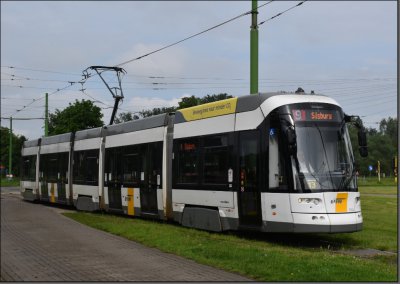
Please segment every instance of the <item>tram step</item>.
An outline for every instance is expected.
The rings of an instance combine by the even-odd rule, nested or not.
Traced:
[[[259,231],[261,230],[261,226],[259,225],[239,225],[238,229],[240,230],[249,231]]]
[[[118,214],[122,214],[124,213],[122,209],[118,208],[108,208],[108,212]]]
[[[145,218],[158,219],[160,218],[158,213],[142,212],[141,211],[141,216]]]

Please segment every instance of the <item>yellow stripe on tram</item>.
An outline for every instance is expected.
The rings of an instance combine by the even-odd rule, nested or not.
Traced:
[[[128,188],[128,215],[134,215],[134,189],[132,188]]]
[[[347,211],[347,207],[348,193],[338,193],[336,199],[336,213],[348,212]]]
[[[54,183],[51,183],[51,187],[50,191],[51,193],[51,197],[50,201],[51,203],[55,203],[55,198],[54,187]]]

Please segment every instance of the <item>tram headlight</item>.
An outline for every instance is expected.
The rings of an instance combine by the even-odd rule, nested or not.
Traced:
[[[317,205],[321,202],[323,201],[319,198],[299,198],[298,201],[300,203],[305,203],[309,204],[310,203],[315,203],[313,204]]]

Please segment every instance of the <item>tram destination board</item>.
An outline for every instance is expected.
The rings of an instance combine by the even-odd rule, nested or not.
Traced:
[[[318,110],[314,109],[292,109],[292,113],[294,121],[315,121],[336,122],[340,122],[342,119],[340,115],[338,110],[326,109],[322,109]]]

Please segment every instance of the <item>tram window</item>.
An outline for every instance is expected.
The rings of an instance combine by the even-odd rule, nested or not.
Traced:
[[[270,123],[270,127],[267,134],[268,135],[269,153],[268,157],[269,173],[269,189],[273,191],[280,190],[287,190],[288,188],[287,184],[286,165],[285,155],[283,142],[281,130],[278,117],[273,115]]]
[[[240,170],[241,182],[247,191],[254,191],[257,187],[258,174],[257,169],[258,164],[259,148],[258,144],[259,142],[259,137],[258,132],[252,132],[245,132],[241,133],[241,138],[240,136],[241,141],[240,154]]]
[[[88,151],[86,159],[86,182],[93,183],[97,183],[98,179],[98,155],[92,151]]]
[[[23,176],[22,180],[34,181],[36,178],[36,156],[25,156],[24,158],[23,156],[22,175]]]
[[[73,172],[74,180],[72,181],[76,184],[83,184],[96,185],[98,181],[98,150],[90,150],[88,151],[79,151],[74,153]]]
[[[124,182],[128,183],[132,183],[139,184],[140,180],[140,174],[142,167],[142,161],[140,153],[139,148],[138,146],[131,146],[126,149],[126,154],[123,155],[123,178]]]
[[[227,144],[228,138],[227,136],[213,136],[204,138],[203,159],[203,174],[204,180],[202,181],[206,184],[222,184],[227,183],[228,157],[228,148]]]
[[[188,183],[192,184],[198,182],[198,150],[199,146],[198,139],[186,139],[178,142],[177,149],[176,157],[177,161],[177,183]]]
[[[46,176],[46,171],[47,159],[46,155],[40,155],[39,172],[40,172],[39,176],[40,180],[43,180]]]
[[[84,151],[74,152],[73,169],[73,182],[77,184],[83,184],[85,179],[84,178],[84,170],[85,172],[84,165],[85,165],[84,160],[85,158]]]
[[[67,184],[69,179],[68,174],[69,158],[69,154],[70,153],[66,152],[62,154],[62,166],[60,170],[62,178]]]
[[[150,170],[149,175],[149,185],[157,186],[162,184],[162,177],[161,173],[162,163],[162,142],[158,142],[156,143],[152,143],[148,145],[149,155],[149,159],[146,161],[149,163],[147,167]]]
[[[122,147],[117,147],[115,148],[110,148],[106,149],[105,159],[105,171],[107,178],[107,182],[114,181],[121,181],[122,177],[121,153],[122,152],[124,152]]]
[[[58,154],[49,154],[47,158],[47,176],[49,181],[56,181],[58,176],[58,171],[59,165]]]
[[[279,187],[280,172],[279,169],[280,164],[279,159],[279,144],[277,132],[276,128],[270,128],[269,133],[269,188],[275,188]]]

